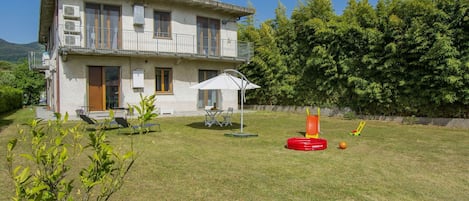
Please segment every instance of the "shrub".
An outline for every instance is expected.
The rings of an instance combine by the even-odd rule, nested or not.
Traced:
[[[356,116],[355,112],[351,111],[350,112],[346,112],[343,117],[348,120],[352,120],[357,119],[357,114]]]
[[[0,89],[0,113],[3,113],[19,109],[22,107],[23,98],[23,94],[22,90],[13,88],[8,86],[1,86]]]
[[[140,99],[139,105],[129,105],[129,110],[133,111],[137,111],[138,115],[139,130],[139,134],[143,134],[144,130],[145,129],[143,125],[147,122],[158,116],[156,112],[156,108],[155,104],[156,98],[156,94],[155,94],[148,96],[144,96],[140,93]]]
[[[112,194],[121,188],[124,178],[132,166],[135,160],[135,155],[132,149],[124,155],[117,153],[106,139],[105,129],[98,129],[97,131],[88,133],[88,141],[87,145],[83,147],[80,143],[83,137],[83,131],[78,124],[71,128],[67,128],[62,125],[68,120],[68,114],[62,119],[60,114],[56,113],[57,120],[48,122],[42,125],[40,120],[33,120],[30,125],[31,127],[27,133],[23,128],[18,131],[19,136],[9,141],[7,148],[7,158],[8,169],[15,186],[15,195],[14,200],[77,200],[77,196],[84,200],[108,200]],[[89,164],[84,168],[79,171],[79,175],[70,175],[72,166],[70,160],[77,159],[78,154],[82,153],[85,149],[89,149]],[[31,146],[22,150],[30,150],[30,153],[16,153],[15,149],[19,143],[24,146]],[[73,194],[75,188],[73,180],[81,180],[81,187]],[[27,165],[16,165],[15,159],[26,160],[18,163]]]

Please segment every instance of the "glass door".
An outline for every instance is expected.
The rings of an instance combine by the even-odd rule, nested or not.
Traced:
[[[218,101],[218,91],[220,90],[199,90],[199,93],[197,106],[200,110],[200,108],[205,108],[205,106],[214,106],[216,103],[216,106],[220,108],[221,106]],[[199,83],[214,77],[218,75],[218,71],[214,70],[199,70],[199,76],[198,74],[199,79]]]
[[[88,48],[116,49],[120,48],[120,7],[118,6],[103,5],[99,4],[87,3],[85,9],[86,36],[86,44]]]
[[[203,17],[197,17],[197,48],[198,54],[204,55],[215,56],[219,56],[220,52],[220,20],[207,18]]]
[[[120,67],[111,67],[91,66],[90,68],[89,66],[88,96],[89,111],[100,111],[107,110],[119,107],[120,83]]]
[[[119,107],[119,85],[120,81],[119,76],[119,67],[105,67],[104,70],[105,81],[105,85],[106,101],[105,99],[106,104],[106,108],[107,110],[112,109]]]

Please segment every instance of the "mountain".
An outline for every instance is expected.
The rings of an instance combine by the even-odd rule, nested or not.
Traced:
[[[43,51],[43,46],[36,42],[34,42],[26,44],[19,44],[11,43],[2,39],[0,39],[0,60],[2,60],[12,62],[16,62],[23,59],[27,59],[28,57],[28,53],[32,51]]]

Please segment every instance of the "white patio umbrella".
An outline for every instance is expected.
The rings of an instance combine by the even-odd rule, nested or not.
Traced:
[[[261,87],[248,81],[233,76],[225,72],[213,78],[212,78],[199,83],[190,87],[190,88],[194,89],[207,90],[215,90],[219,89],[228,90],[233,90],[252,89],[259,88]]]
[[[240,130],[243,135],[243,103],[246,101],[245,96],[245,89],[251,89],[260,88],[260,86],[250,82],[243,74],[236,70],[232,69],[226,69],[223,73],[213,78],[204,81],[190,87],[190,88],[194,89],[207,90],[215,90],[219,89],[224,90],[241,90],[241,126]],[[228,72],[233,72],[241,76],[241,78],[236,77],[227,73]]]

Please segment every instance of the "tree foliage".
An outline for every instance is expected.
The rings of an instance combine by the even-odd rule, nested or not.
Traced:
[[[131,150],[124,154],[119,153],[106,139],[106,135],[103,129],[88,133],[88,144],[84,147],[80,144],[84,134],[79,124],[72,127],[63,127],[68,120],[68,113],[62,118],[60,114],[56,113],[57,119],[44,124],[39,120],[32,120],[30,129],[20,129],[17,137],[11,139],[7,145],[6,159],[8,170],[15,186],[15,196],[12,200],[44,200],[48,201],[65,200],[109,200],[112,194],[121,188],[126,175],[133,165],[135,160],[135,153]],[[89,163],[85,163],[86,166],[79,171],[79,175],[74,175],[72,169],[80,169],[71,165],[71,160],[76,162],[81,159],[77,156],[84,152],[88,153]],[[81,181],[81,185],[76,185],[75,179]],[[27,149],[17,148],[28,144]]]
[[[40,98],[40,94],[45,88],[45,84],[44,75],[39,72],[30,70],[28,64],[28,60],[23,60],[18,63],[12,63],[5,61],[0,61],[0,85],[5,86],[9,86],[23,91],[23,104],[27,105],[36,104],[38,103]]]
[[[261,85],[262,89],[247,98],[250,102],[260,104],[337,106],[349,107],[361,114],[402,115],[436,116],[445,117],[469,117],[469,0],[378,0],[376,7],[371,6],[367,0],[350,0],[342,15],[338,16],[334,14],[330,0],[306,0],[293,10],[290,20],[286,17],[284,7],[279,3],[275,18],[262,23],[257,28],[252,24],[241,24],[243,28],[239,30],[241,39],[251,41],[256,45],[255,54],[251,63],[240,68],[254,82]]]

